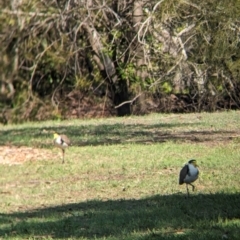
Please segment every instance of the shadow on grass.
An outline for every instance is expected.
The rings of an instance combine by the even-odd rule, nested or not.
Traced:
[[[36,128],[27,127],[22,129],[2,130],[0,136],[0,145],[4,145],[9,144],[17,146],[30,146],[47,148],[51,146],[50,142],[52,142],[52,133],[56,131],[61,134],[65,134],[69,136],[72,141],[72,146],[86,146],[90,145],[94,146],[101,145],[119,144],[134,143],[146,144],[169,141],[180,141],[203,142],[215,140],[220,141],[229,141],[236,132],[237,131],[223,131],[203,130],[201,131],[197,129],[202,125],[199,123],[184,123],[174,124],[169,123],[165,124],[153,124],[149,125],[141,124],[109,124],[69,126],[49,127],[42,127]],[[196,129],[187,131],[189,127]]]
[[[138,200],[111,200],[107,201],[95,200],[73,204],[69,204],[30,211],[21,212],[17,212],[9,214],[0,214],[0,236],[22,238],[38,237],[42,238],[46,237],[62,239],[66,238],[105,239],[205,239],[221,239],[224,233],[228,233],[230,239],[239,239],[240,233],[240,194],[222,194],[199,195],[195,195],[187,199],[183,195],[179,194],[164,196],[157,195],[152,197]]]

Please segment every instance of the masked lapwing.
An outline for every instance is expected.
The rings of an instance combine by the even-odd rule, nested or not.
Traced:
[[[62,163],[64,163],[65,151],[66,148],[70,145],[70,141],[68,137],[65,135],[60,135],[56,133],[52,134],[54,135],[54,145],[58,147],[62,150]]]
[[[180,172],[179,179],[179,184],[181,185],[185,183],[186,183],[186,187],[188,196],[189,196],[189,192],[188,185],[191,185],[192,187],[192,191],[194,191],[195,187],[192,183],[198,179],[199,171],[197,167],[198,167],[197,162],[195,159],[190,159],[181,170]]]

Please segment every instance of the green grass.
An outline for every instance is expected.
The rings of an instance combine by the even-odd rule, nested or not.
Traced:
[[[148,116],[104,119],[57,121],[53,121],[16,125],[0,126],[0,146],[27,146],[51,152],[51,157],[16,165],[0,165],[0,238],[11,239],[103,239],[109,240],[122,239],[126,240],[147,239],[221,239],[226,232],[229,239],[239,239],[240,233],[240,189],[239,166],[240,152],[239,148],[240,140],[240,112],[236,111],[232,112],[191,114],[153,114]],[[197,159],[201,174],[195,185],[197,190],[187,199],[185,186],[178,186],[178,174],[184,163],[191,158]],[[52,131],[66,134],[72,139],[72,145],[66,152],[66,163],[61,165],[60,150],[52,146]]]

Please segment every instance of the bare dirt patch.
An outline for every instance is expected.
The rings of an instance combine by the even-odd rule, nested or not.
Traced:
[[[51,150],[28,147],[23,146],[19,147],[13,146],[0,146],[0,164],[9,164],[7,165],[21,164],[27,161],[32,161],[47,160],[57,158],[57,157]]]

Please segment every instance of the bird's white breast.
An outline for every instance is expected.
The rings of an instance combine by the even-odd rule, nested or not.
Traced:
[[[188,164],[189,171],[184,180],[185,183],[190,183],[195,181],[196,180],[197,180],[199,172],[197,168],[191,164]]]
[[[63,148],[69,146],[64,142],[62,141],[61,136],[58,136],[55,140],[55,144],[58,145],[58,146]]]
[[[55,139],[55,143],[60,144],[62,144],[62,141],[60,136],[59,136]]]

